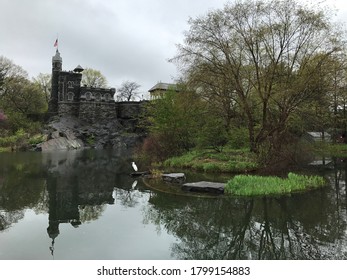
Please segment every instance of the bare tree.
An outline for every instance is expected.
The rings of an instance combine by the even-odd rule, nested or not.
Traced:
[[[137,98],[139,94],[138,90],[141,86],[138,83],[129,81],[124,81],[121,85],[121,86],[118,90],[119,96],[118,94],[117,100],[120,101],[126,101],[135,100],[136,96]]]

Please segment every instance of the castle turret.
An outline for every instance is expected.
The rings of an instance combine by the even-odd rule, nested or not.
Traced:
[[[59,77],[60,73],[62,70],[62,59],[58,50],[57,48],[56,53],[52,58],[52,76],[51,83],[52,81],[51,91],[51,95],[49,103],[49,111],[52,115],[56,115],[58,112],[58,102],[59,82]]]

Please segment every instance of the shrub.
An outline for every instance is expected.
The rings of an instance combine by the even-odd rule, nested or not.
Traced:
[[[249,136],[247,128],[242,127],[240,128],[232,128],[229,133],[229,139],[228,143],[231,147],[235,149],[239,149],[247,147],[249,147]]]

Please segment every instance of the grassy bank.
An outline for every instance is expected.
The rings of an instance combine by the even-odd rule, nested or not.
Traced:
[[[225,190],[228,193],[235,195],[249,196],[264,195],[274,195],[287,194],[300,191],[304,191],[310,189],[318,188],[326,185],[324,178],[319,176],[312,176],[298,175],[293,173],[289,173],[287,178],[283,178],[272,176],[265,177],[261,176],[245,175],[238,175],[228,181]]]
[[[244,149],[237,149],[239,150],[231,149],[225,149],[222,153],[211,150],[195,150],[187,153],[181,156],[169,158],[163,163],[164,167],[182,168],[186,168],[194,170],[199,171],[214,173],[222,173],[226,172],[233,173],[242,173],[256,170],[258,167],[256,156],[252,153]]]

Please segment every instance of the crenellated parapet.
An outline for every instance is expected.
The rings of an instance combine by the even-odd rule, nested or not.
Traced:
[[[99,102],[110,103],[114,103],[114,96],[116,92],[115,88],[106,89],[106,88],[83,87],[80,87],[80,101],[83,102]]]

